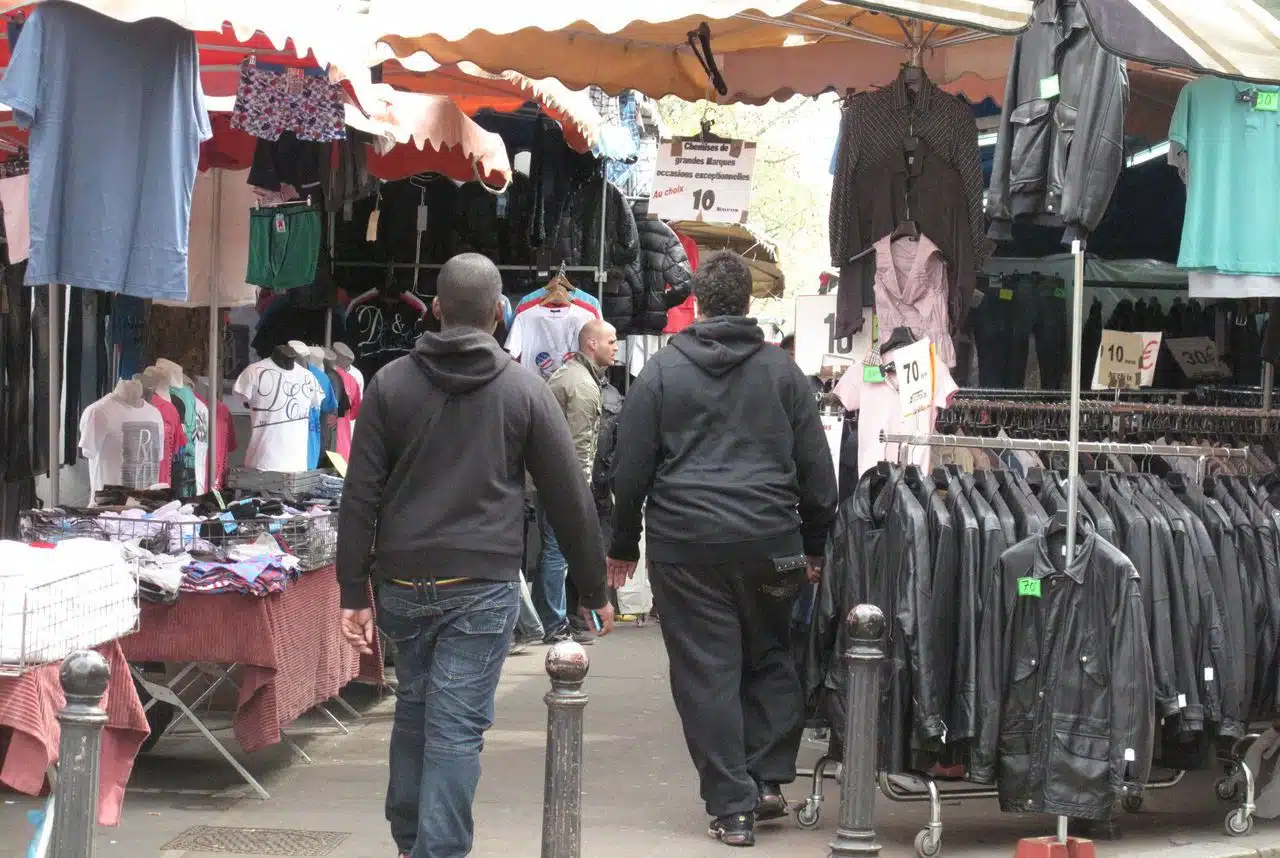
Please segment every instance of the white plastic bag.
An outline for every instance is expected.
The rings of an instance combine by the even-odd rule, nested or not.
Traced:
[[[647,574],[647,564],[645,558],[644,545],[642,540],[640,550],[640,558],[634,575],[624,586],[618,589],[618,606],[621,614],[628,615],[650,614],[653,606],[653,597]]]

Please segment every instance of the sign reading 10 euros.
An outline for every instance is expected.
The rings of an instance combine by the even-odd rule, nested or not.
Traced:
[[[665,140],[659,145],[655,180],[648,213],[668,221],[694,220],[715,223],[747,223],[752,174],[756,152],[756,143],[733,140],[706,141],[695,138]]]

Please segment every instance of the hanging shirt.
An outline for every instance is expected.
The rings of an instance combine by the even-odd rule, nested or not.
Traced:
[[[1214,269],[1222,273],[1280,275],[1280,245],[1275,238],[1280,232],[1280,138],[1280,111],[1259,109],[1239,98],[1255,91],[1274,97],[1278,89],[1204,76],[1182,88],[1169,130],[1170,142],[1184,149],[1187,159],[1187,199],[1178,266],[1187,269]]]
[[[161,468],[166,459],[165,442],[166,426],[159,410],[146,402],[131,404],[113,393],[88,407],[81,417],[79,447],[89,461],[91,491],[95,494],[107,485],[118,485],[133,489],[147,489],[161,482]]]
[[[248,265],[250,214],[257,202],[253,189],[247,182],[248,171],[221,170],[218,174],[207,172],[197,175],[192,195],[189,238],[188,289],[186,302],[159,302],[192,307],[210,306],[210,284],[216,272],[217,304],[221,309],[255,305],[258,289],[244,281]],[[213,232],[215,205],[217,209],[217,233]]]
[[[309,420],[308,455],[309,468],[317,469],[324,452],[322,422],[326,416],[337,411],[338,402],[332,383],[323,369],[308,365],[307,369],[314,378],[321,392],[320,402],[311,409]]]
[[[170,387],[170,395],[182,403],[181,416],[187,442],[182,449],[182,455],[189,484],[178,487],[182,496],[190,496],[203,494],[208,481],[200,476],[207,471],[208,449],[208,409],[200,403],[190,386]]]
[[[935,346],[938,358],[949,367],[955,367],[956,355],[949,328],[947,271],[946,262],[937,246],[925,235],[918,239],[902,238],[894,241],[887,234],[874,244],[876,269],[874,286],[880,341],[887,342],[895,328],[907,326],[917,338],[928,337]]]
[[[577,352],[579,335],[586,323],[600,316],[578,303],[566,305],[531,305],[518,312],[506,343],[506,350],[515,358],[547,379],[570,357]]]
[[[395,359],[409,353],[417,341],[417,323],[428,314],[427,305],[415,295],[406,292],[394,297],[384,297],[378,289],[371,289],[353,299],[348,306],[344,325],[347,336],[346,341],[354,349],[356,362],[365,378],[371,378],[383,366]]]
[[[871,382],[864,379],[864,362],[854,363],[844,374],[834,391],[847,411],[859,411],[858,436],[858,468],[860,476],[873,469],[881,461],[898,461],[900,445],[883,443],[880,439],[881,432],[919,434],[929,434],[935,430],[937,411],[946,408],[958,388],[944,363],[938,359],[933,365],[934,395],[932,406],[909,417],[903,417],[903,409],[895,378],[891,374],[885,381]],[[930,468],[930,447],[921,446],[910,448],[908,464],[918,465],[926,474]],[[893,351],[882,356],[886,362],[892,362]]]
[[[336,371],[341,379],[345,390],[349,405],[345,414],[337,419],[336,452],[346,460],[350,460],[351,441],[354,429],[354,423],[357,418],[362,400],[362,393],[359,385],[351,373],[338,368]]]
[[[253,469],[294,473],[310,469],[309,447],[311,410],[320,408],[324,400],[322,389],[316,378],[305,366],[297,364],[285,370],[269,358],[250,365],[235,382],[234,391],[245,399],[250,411],[252,432],[245,459],[245,466]]]
[[[172,402],[153,394],[150,402],[160,413],[163,426],[163,457],[160,464],[158,483],[172,486],[173,476],[173,467],[175,459],[187,445],[188,441],[181,418],[176,407]]]
[[[578,305],[594,313],[597,318],[603,318],[599,300],[593,295],[583,290],[574,288],[570,294],[570,299],[573,304]],[[547,287],[540,287],[521,298],[515,309],[515,316],[532,307],[539,306],[548,293]]]
[[[220,401],[218,405],[216,418],[217,422],[217,429],[214,470],[211,482],[211,489],[220,489],[225,486],[229,453],[236,451],[238,447],[233,418],[227,405]]]
[[[17,125],[30,129],[30,256],[25,278],[27,284],[70,283],[80,287],[169,300],[185,300],[187,293],[187,254],[191,197],[201,142],[212,136],[199,75],[199,58],[193,33],[159,17],[125,24],[70,2],[38,4],[23,28],[0,84],[0,101],[12,107]]]

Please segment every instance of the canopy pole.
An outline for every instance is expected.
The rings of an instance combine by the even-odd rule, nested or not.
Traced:
[[[48,404],[48,503],[50,507],[57,506],[60,499],[60,489],[62,402],[63,327],[60,321],[63,284],[48,284],[48,297]]]
[[[211,248],[215,248],[210,257],[209,290],[209,347],[208,360],[209,400],[207,404],[209,411],[207,434],[208,441],[207,460],[208,475],[207,488],[216,489],[219,476],[217,454],[218,408],[222,398],[222,384],[220,374],[219,276],[217,246],[220,233],[221,193],[223,174],[221,169],[211,170],[212,194],[211,233]]]
[[[1274,365],[1265,360],[1262,367],[1262,398],[1261,407],[1265,414],[1262,424],[1263,434],[1269,434],[1270,428],[1270,412],[1272,408],[1274,387]]]
[[[336,234],[336,211],[330,211],[328,215],[328,249],[330,282],[335,284],[334,298],[336,303],[336,263],[334,258]],[[334,308],[326,308],[325,321],[325,338],[324,345],[326,349],[331,349],[333,345],[333,316]],[[415,264],[415,292],[416,290],[417,270]],[[421,236],[419,236],[419,253],[420,249]]]

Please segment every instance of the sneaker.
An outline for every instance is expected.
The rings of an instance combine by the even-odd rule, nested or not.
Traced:
[[[749,847],[754,846],[754,819],[752,814],[731,814],[713,819],[708,829],[708,835],[729,846],[738,847]]]
[[[772,783],[761,783],[759,787],[759,799],[756,814],[757,821],[768,821],[786,818],[789,814],[789,807],[779,785]]]
[[[566,641],[573,641],[583,646],[595,644],[595,636],[587,633],[574,631],[569,625],[565,624],[559,628],[549,632],[543,640],[543,643],[548,645]]]

